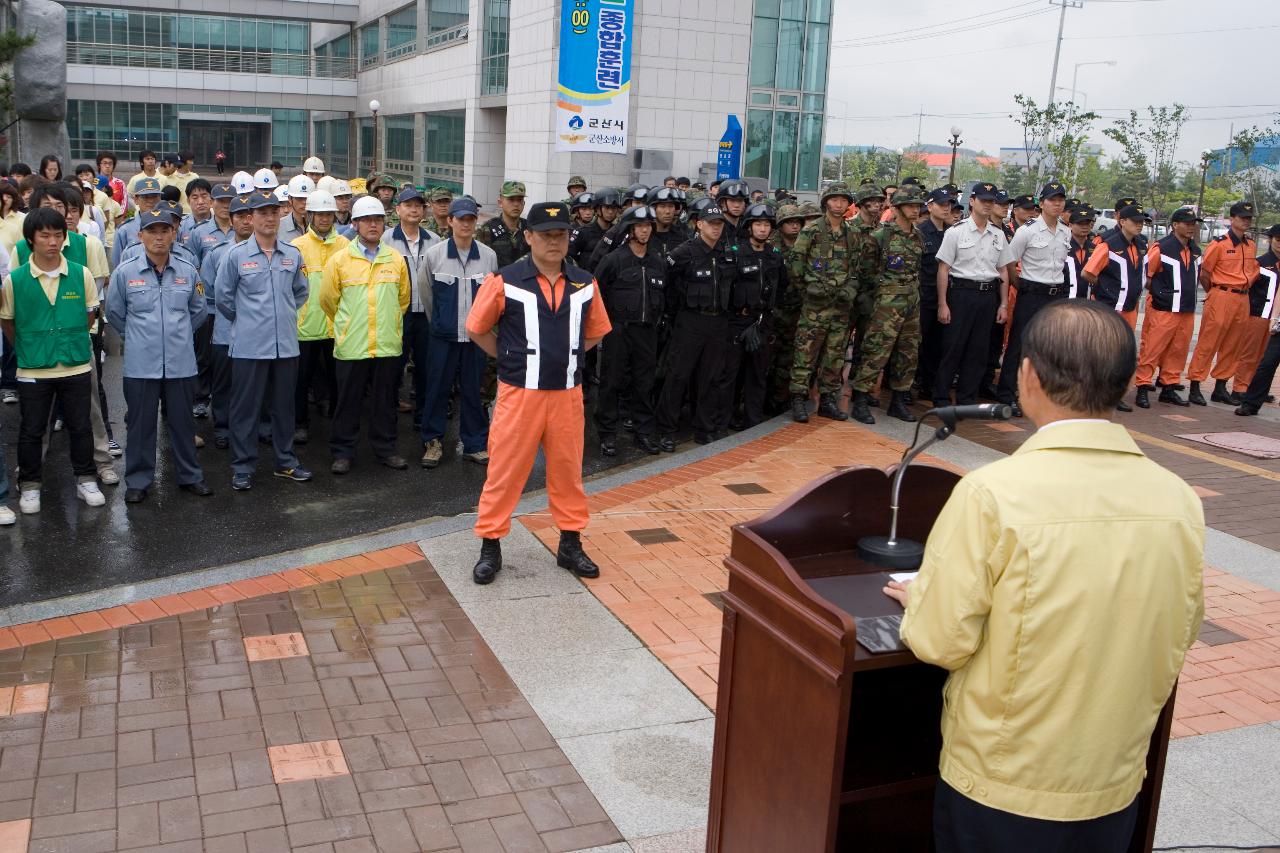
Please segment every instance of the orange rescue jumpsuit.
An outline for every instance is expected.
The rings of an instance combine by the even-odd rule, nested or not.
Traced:
[[[1199,336],[1188,372],[1188,380],[1202,383],[1210,373],[1210,366],[1217,355],[1211,376],[1216,380],[1226,381],[1241,372],[1242,362],[1248,362],[1252,354],[1247,348],[1257,346],[1256,337],[1249,334],[1250,316],[1248,290],[1259,274],[1255,243],[1247,236],[1239,238],[1231,231],[1209,243],[1202,257],[1199,281],[1208,293],[1204,306]],[[1265,343],[1265,321],[1259,328],[1263,330]],[[1246,389],[1250,377],[1244,377]]]
[[[1157,368],[1162,386],[1173,386],[1180,384],[1194,329],[1194,301],[1190,311],[1168,311],[1153,308],[1150,290],[1147,295],[1138,365],[1134,381],[1136,387],[1152,386]],[[1160,242],[1153,242],[1149,247],[1146,260],[1148,281],[1153,280],[1163,270]],[[1181,249],[1181,261],[1188,267],[1194,262],[1189,246]]]

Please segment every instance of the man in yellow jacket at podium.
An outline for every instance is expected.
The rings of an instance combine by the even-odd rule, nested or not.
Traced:
[[[1152,732],[1203,619],[1203,513],[1200,500],[1186,483],[1145,456],[1123,427],[1108,420],[1132,380],[1137,358],[1132,332],[1114,312],[1088,300],[1062,300],[1044,308],[1026,328],[1018,380],[1022,408],[1040,429],[1011,456],[972,472],[959,482],[931,530],[920,575],[910,584],[891,583],[885,592],[905,605],[900,637],[920,659],[947,669],[940,780],[935,797],[934,830],[937,853],[990,853],[1058,850],[1124,853],[1130,845]]]

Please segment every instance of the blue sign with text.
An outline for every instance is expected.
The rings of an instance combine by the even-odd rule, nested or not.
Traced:
[[[740,177],[743,140],[743,129],[737,116],[730,114],[727,118],[726,130],[719,141],[716,180],[736,179]]]

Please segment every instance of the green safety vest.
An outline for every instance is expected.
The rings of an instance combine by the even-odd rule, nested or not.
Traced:
[[[85,237],[79,233],[68,231],[68,243],[62,249],[63,256],[70,262],[87,267],[87,250]],[[26,240],[22,239],[17,242],[16,247],[20,264],[26,265],[29,261],[31,250]]]
[[[24,264],[13,271],[10,278],[13,294],[14,319],[17,336],[15,350],[18,368],[32,370],[87,364],[91,358],[91,346],[88,328],[83,265],[68,261],[66,274],[60,277],[56,299],[50,303],[41,284],[32,274],[29,266]]]

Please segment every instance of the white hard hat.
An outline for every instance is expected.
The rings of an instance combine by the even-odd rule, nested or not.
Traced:
[[[372,216],[385,217],[385,210],[380,200],[370,196],[366,196],[356,200],[352,207],[351,216],[352,220]]]
[[[253,176],[244,171],[239,171],[231,178],[231,184],[237,195],[245,195],[251,193],[255,188]]]
[[[315,189],[307,196],[306,207],[306,212],[337,212],[337,206],[334,197],[330,192],[320,189]]]
[[[333,177],[328,175],[323,175],[316,183],[316,189],[326,191],[332,193],[337,180]]]
[[[302,167],[303,173],[319,173],[323,175],[325,171],[325,166],[322,160],[317,157],[313,156],[306,159]]]
[[[315,185],[311,178],[305,175],[297,175],[290,179],[287,186],[289,198],[305,198],[315,189]]]
[[[274,172],[268,168],[263,168],[256,171],[253,177],[254,187],[258,189],[273,189],[280,184]]]
[[[282,203],[287,201],[289,197],[289,191],[287,186],[277,186],[273,193],[278,200]]]
[[[335,197],[342,196],[350,196],[354,194],[348,182],[340,179],[335,179],[333,187],[331,191]]]

